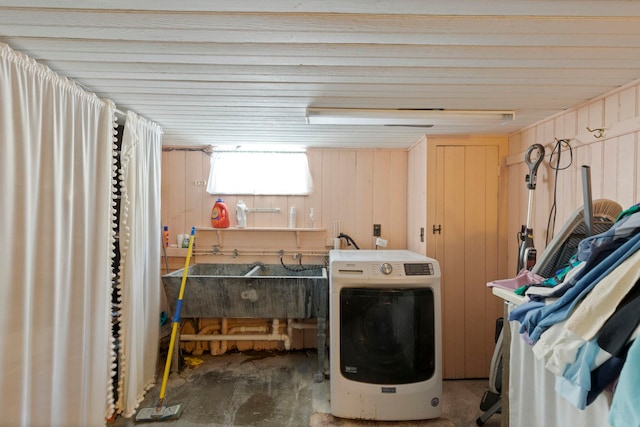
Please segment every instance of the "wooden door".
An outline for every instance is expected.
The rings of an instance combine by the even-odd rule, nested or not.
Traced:
[[[486,282],[499,278],[500,215],[499,210],[499,191],[500,149],[498,145],[473,145],[437,143],[429,151],[430,175],[428,202],[428,253],[440,262],[442,274],[443,354],[443,378],[486,378],[489,374],[491,357],[494,349],[495,321],[502,313],[500,302],[486,286]]]

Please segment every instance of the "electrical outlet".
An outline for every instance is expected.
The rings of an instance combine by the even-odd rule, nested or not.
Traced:
[[[373,236],[376,237],[380,237],[381,235],[381,224],[373,224]]]

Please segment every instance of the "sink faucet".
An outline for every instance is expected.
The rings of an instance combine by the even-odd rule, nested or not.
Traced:
[[[264,267],[264,264],[261,262],[256,262],[249,267],[249,271],[245,274],[245,277],[249,276],[253,276]]]

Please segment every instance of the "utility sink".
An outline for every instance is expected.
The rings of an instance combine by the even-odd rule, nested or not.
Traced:
[[[196,264],[189,266],[181,313],[181,317],[193,318],[208,317],[251,318],[326,318],[328,311],[328,279],[326,267],[319,265],[305,265],[290,269],[278,264],[257,264]],[[174,312],[183,275],[183,268],[162,277],[170,309]]]

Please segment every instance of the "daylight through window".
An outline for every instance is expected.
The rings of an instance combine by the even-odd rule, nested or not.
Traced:
[[[308,195],[312,190],[312,181],[306,152],[281,152],[271,151],[267,152],[251,151],[214,151],[211,155],[211,169],[207,186],[207,192],[214,195],[225,194],[283,195]]]

